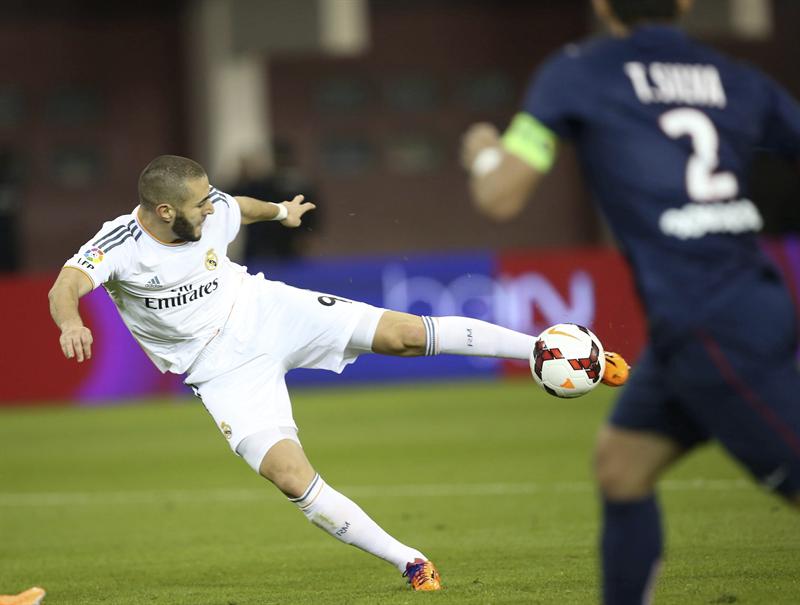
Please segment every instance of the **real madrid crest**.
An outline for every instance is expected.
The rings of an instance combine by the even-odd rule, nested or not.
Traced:
[[[227,422],[223,421],[220,424],[220,428],[222,432],[226,439],[230,440],[232,436],[232,428]]]
[[[213,248],[207,251],[205,259],[205,267],[207,270],[212,271],[216,269],[218,265],[218,258]]]

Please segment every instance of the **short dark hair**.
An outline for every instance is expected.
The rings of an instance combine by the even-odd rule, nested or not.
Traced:
[[[626,25],[630,26],[642,21],[655,20],[676,20],[679,14],[677,0],[608,0],[610,6],[615,16]]]
[[[206,173],[200,164],[188,158],[172,155],[163,155],[155,158],[146,166],[139,176],[138,185],[139,204],[153,211],[158,204],[165,203],[177,206],[184,202],[188,196],[187,181],[205,177]]]

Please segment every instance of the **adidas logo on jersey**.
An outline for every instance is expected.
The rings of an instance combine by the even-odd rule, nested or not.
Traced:
[[[162,285],[158,277],[159,276],[155,276],[149,280],[145,285],[145,288],[152,289],[158,289],[162,287]]]

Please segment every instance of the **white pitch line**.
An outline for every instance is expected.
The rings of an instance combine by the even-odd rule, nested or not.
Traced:
[[[150,490],[99,492],[0,492],[0,507],[44,507],[136,504],[140,505],[172,503],[233,503],[262,501],[270,496],[267,485],[260,488],[223,488],[192,490]],[[589,493],[595,491],[595,486],[590,481],[579,482],[531,483],[424,484],[420,485],[361,486],[341,487],[339,491],[356,498],[405,498],[460,497],[499,497],[525,495],[541,493]],[[668,480],[660,483],[660,489],[667,491],[729,491],[756,487],[753,483],[744,479],[698,479]]]

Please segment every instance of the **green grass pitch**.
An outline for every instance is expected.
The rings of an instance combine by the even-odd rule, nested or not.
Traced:
[[[336,541],[311,525],[287,500],[234,456],[200,404],[194,400],[99,408],[10,409],[0,411],[0,592],[15,592],[37,583],[49,589],[46,605],[128,604],[203,605],[456,603],[460,604],[581,604],[598,602],[596,549],[598,509],[591,482],[590,461],[594,435],[615,394],[604,386],[578,401],[550,398],[527,381],[309,390],[294,393],[295,414],[309,458],[327,481],[355,500],[395,537],[422,550],[437,563],[447,589],[438,594],[412,594],[392,566]],[[707,446],[669,473],[660,493],[666,515],[667,559],[655,600],[660,604],[725,603],[800,604],[800,517],[772,496],[760,492],[718,449]]]

